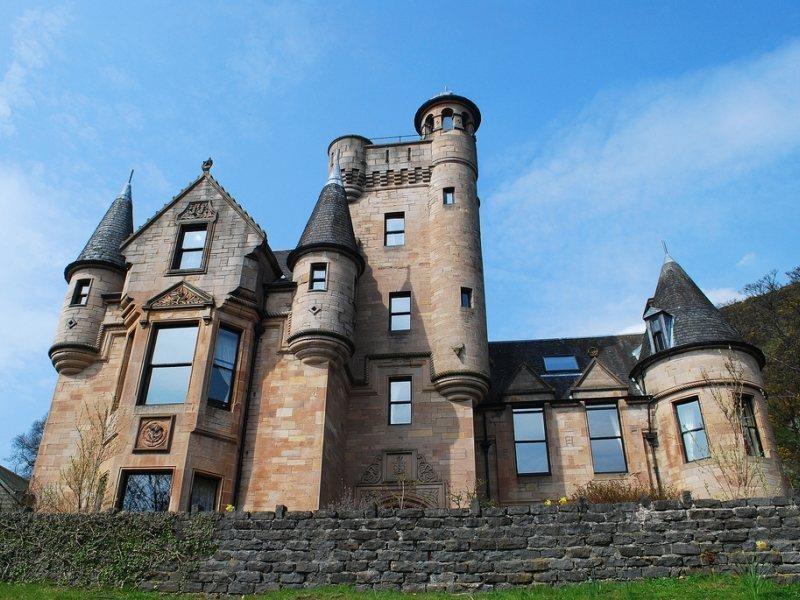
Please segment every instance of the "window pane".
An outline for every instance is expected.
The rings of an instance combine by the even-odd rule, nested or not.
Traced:
[[[312,272],[312,278],[316,280],[324,280],[326,277],[326,269],[322,268],[324,269],[315,268]]]
[[[461,308],[470,308],[472,305],[472,293],[471,289],[467,288],[461,288]]]
[[[763,451],[757,431],[755,427],[745,427],[744,434],[746,450],[748,455],[757,456],[763,456]]]
[[[621,435],[616,407],[611,407],[607,409],[587,408],[587,416],[589,425],[590,437],[612,437]]]
[[[390,400],[393,402],[411,401],[411,382],[406,380],[407,381],[390,381]]]
[[[682,432],[689,431],[696,429],[702,428],[703,424],[699,406],[699,402],[695,400],[687,403],[681,404],[677,406],[677,412]]]
[[[157,330],[156,345],[153,353],[152,364],[178,363],[192,363],[197,335],[197,326],[190,326],[188,327],[176,327],[162,328]]]
[[[168,510],[172,473],[128,473],[126,480],[126,485],[121,509],[128,511],[149,512]]]
[[[407,424],[411,423],[411,404],[390,404],[390,424]]]
[[[544,356],[545,369],[548,371],[575,371],[579,370],[575,356]]]
[[[516,444],[516,452],[517,472],[522,474],[547,473],[549,469],[546,444],[543,442],[538,443],[520,443]]]
[[[311,290],[318,290],[325,291],[326,289],[326,283],[323,279],[322,281],[312,281],[311,288]]]
[[[201,268],[202,264],[203,250],[192,250],[190,251],[182,251],[180,260],[179,269],[196,269]]]
[[[525,441],[529,440],[542,441],[545,437],[543,411],[531,412],[522,412],[514,411],[513,416],[514,431],[515,441]]]
[[[741,401],[742,413],[742,421],[743,425],[751,427],[755,427],[755,420],[752,403],[753,401],[752,397],[744,396]]]
[[[404,217],[395,217],[391,218],[386,218],[386,232],[393,232],[404,231]]]
[[[683,437],[686,453],[687,461],[692,461],[706,458],[710,456],[706,435],[704,429],[692,432],[684,433]]]
[[[212,369],[209,387],[209,399],[225,404],[229,403],[229,395],[232,384],[233,372],[232,370],[215,365]]]
[[[395,315],[391,317],[391,330],[395,331],[399,331],[410,330],[410,315]]]
[[[618,438],[614,439],[592,440],[591,443],[592,455],[595,473],[622,472],[626,471],[622,440]]]
[[[410,312],[410,296],[406,295],[399,295],[390,297],[390,312],[394,314],[399,313],[406,313]]]
[[[193,248],[195,249],[204,247],[206,236],[206,229],[195,231],[185,231],[183,239],[183,248]]]
[[[232,369],[235,363],[239,339],[239,334],[231,330],[219,328],[217,336],[214,359],[216,364]]]
[[[387,234],[386,239],[386,246],[395,246],[404,245],[404,233],[396,233],[394,234]]]
[[[200,511],[213,511],[216,507],[216,499],[219,480],[216,478],[200,475],[195,475],[192,490],[190,501],[190,510],[196,507]]]
[[[186,397],[191,370],[191,366],[180,366],[176,367],[152,367],[148,389],[145,402],[147,404],[183,403]]]

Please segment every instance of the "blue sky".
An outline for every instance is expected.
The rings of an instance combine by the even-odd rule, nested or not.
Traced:
[[[413,133],[412,118],[418,105],[445,86],[476,101],[484,116],[478,136],[483,237],[491,340],[621,333],[638,328],[643,304],[654,287],[662,257],[660,239],[715,302],[731,301],[743,286],[773,268],[784,272],[800,263],[800,5],[796,2],[500,2],[172,3],[5,3],[0,6],[0,373],[5,389],[0,411],[0,462],[8,455],[10,439],[47,410],[56,376],[47,357],[64,291],[63,267],[74,258],[133,167],[135,219],[138,226],[198,174],[202,160],[213,155],[215,176],[260,221],[274,250],[295,245],[325,177],[325,150],[330,140],[346,132],[375,137]]]

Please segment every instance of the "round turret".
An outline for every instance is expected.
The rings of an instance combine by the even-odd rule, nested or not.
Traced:
[[[97,359],[100,329],[106,313],[106,305],[103,295],[121,292],[125,276],[125,262],[119,250],[121,243],[133,232],[131,189],[130,177],[119,196],[115,199],[77,259],[66,267],[65,276],[68,286],[53,345],[50,349],[49,355],[54,366],[59,373],[69,375],[77,374]]]
[[[288,337],[289,348],[298,358],[310,364],[340,363],[350,357],[354,351],[353,336],[355,321],[355,294],[356,282],[365,265],[355,239],[346,196],[337,161],[331,176],[321,192],[318,201],[296,248],[289,255],[287,263],[293,274],[293,280],[297,286],[292,305],[291,331]]]
[[[433,245],[430,253],[433,324],[430,335],[435,373],[433,379],[438,391],[451,400],[477,402],[487,393],[489,372],[485,298],[480,230],[479,201],[477,191],[477,159],[474,133],[480,123],[480,113],[476,105],[465,97],[447,93],[433,98],[422,105],[415,115],[415,126],[422,136],[431,141],[432,169],[428,190],[430,236],[442,242]]]
[[[366,146],[372,144],[371,140],[362,136],[352,134],[339,137],[332,141],[328,148],[329,169],[333,170],[338,159],[340,166],[342,181],[348,200],[351,202],[359,198],[363,193],[366,180]]]

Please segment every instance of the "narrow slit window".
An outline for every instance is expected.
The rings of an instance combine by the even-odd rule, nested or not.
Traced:
[[[389,306],[390,310],[390,331],[406,331],[411,329],[411,310],[410,301],[411,295],[409,291],[390,294]]]
[[[240,333],[232,328],[220,327],[217,334],[208,395],[208,400],[211,405],[221,408],[229,408],[230,404],[240,339]]]
[[[622,473],[627,472],[627,468],[618,409],[616,404],[601,404],[586,407],[593,464],[595,473]]]
[[[443,189],[443,205],[453,205],[455,198],[455,189],[452,187],[448,187]]]
[[[513,425],[517,474],[521,475],[532,474],[549,474],[550,470],[547,442],[543,408],[521,408],[513,410]]]
[[[385,246],[402,246],[405,242],[405,224],[404,213],[390,213],[385,215]]]
[[[707,458],[711,456],[699,402],[697,398],[675,404],[676,413],[686,462],[691,462]]]
[[[401,378],[391,378],[389,381],[389,425],[411,424],[411,409],[412,400],[411,391],[411,378],[407,377]]]
[[[131,471],[123,473],[123,482],[120,506],[122,510],[134,512],[164,512],[168,510],[171,490],[172,473],[167,471]]]
[[[472,288],[462,287],[461,290],[461,308],[472,308]]]
[[[311,265],[311,270],[309,282],[309,289],[316,291],[325,291],[327,288],[327,263],[315,263]]]
[[[754,400],[753,396],[745,395],[741,399],[741,419],[746,450],[748,455],[755,456],[764,456],[763,448],[755,419],[754,404]]]
[[[183,226],[180,231],[178,242],[173,262],[173,269],[178,270],[196,270],[202,268],[206,242],[207,230],[207,224]]]
[[[144,391],[141,404],[168,404],[185,402],[188,390],[197,336],[197,324],[190,325],[161,327],[154,330],[154,338],[145,373]]]
[[[71,301],[71,305],[84,306],[88,303],[88,298],[91,285],[91,279],[79,279],[76,283]]]

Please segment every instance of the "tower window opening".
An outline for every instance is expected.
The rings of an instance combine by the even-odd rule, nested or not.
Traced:
[[[205,224],[183,226],[180,231],[173,261],[172,268],[178,270],[197,270],[202,268],[204,254],[205,250],[207,233],[207,225]]]
[[[647,317],[647,328],[650,340],[651,350],[654,354],[672,347],[673,343],[672,336],[672,329],[673,317],[665,312],[661,311],[651,316]]]
[[[469,117],[469,113],[465,112],[461,114],[462,127],[465,131],[466,130],[468,129]]]
[[[455,196],[455,187],[448,187],[443,189],[443,205],[450,205],[454,204]]]
[[[412,419],[411,408],[412,401],[411,380],[410,376],[400,378],[391,378],[389,381],[389,424],[393,425],[410,424]]]
[[[402,246],[405,242],[405,224],[404,213],[389,213],[385,215],[385,246]]]
[[[442,129],[446,131],[452,130],[454,126],[453,114],[450,109],[446,109],[442,114]]]
[[[472,308],[472,288],[462,287],[461,290],[461,308]]]
[[[410,146],[407,150],[407,161],[411,161],[411,149]]]
[[[686,462],[691,462],[707,458],[711,455],[703,419],[698,398],[694,398],[675,404],[675,408]]]
[[[389,157],[389,151],[388,148],[385,152],[385,162],[388,163],[390,162]]]
[[[425,120],[423,128],[423,135],[426,136],[432,132],[434,128],[434,120],[433,115],[428,115]]]
[[[76,283],[71,302],[71,305],[84,306],[88,303],[88,298],[91,285],[91,279],[79,279]]]
[[[311,269],[309,283],[309,289],[313,291],[325,291],[327,288],[327,263],[315,263],[311,265]]]
[[[407,331],[411,329],[411,313],[410,300],[411,296],[410,292],[400,292],[390,294],[389,304],[390,316],[390,331]]]
[[[748,455],[763,457],[764,453],[763,448],[757,428],[754,411],[754,398],[750,395],[742,395],[740,398],[740,415],[743,431],[745,446]]]

